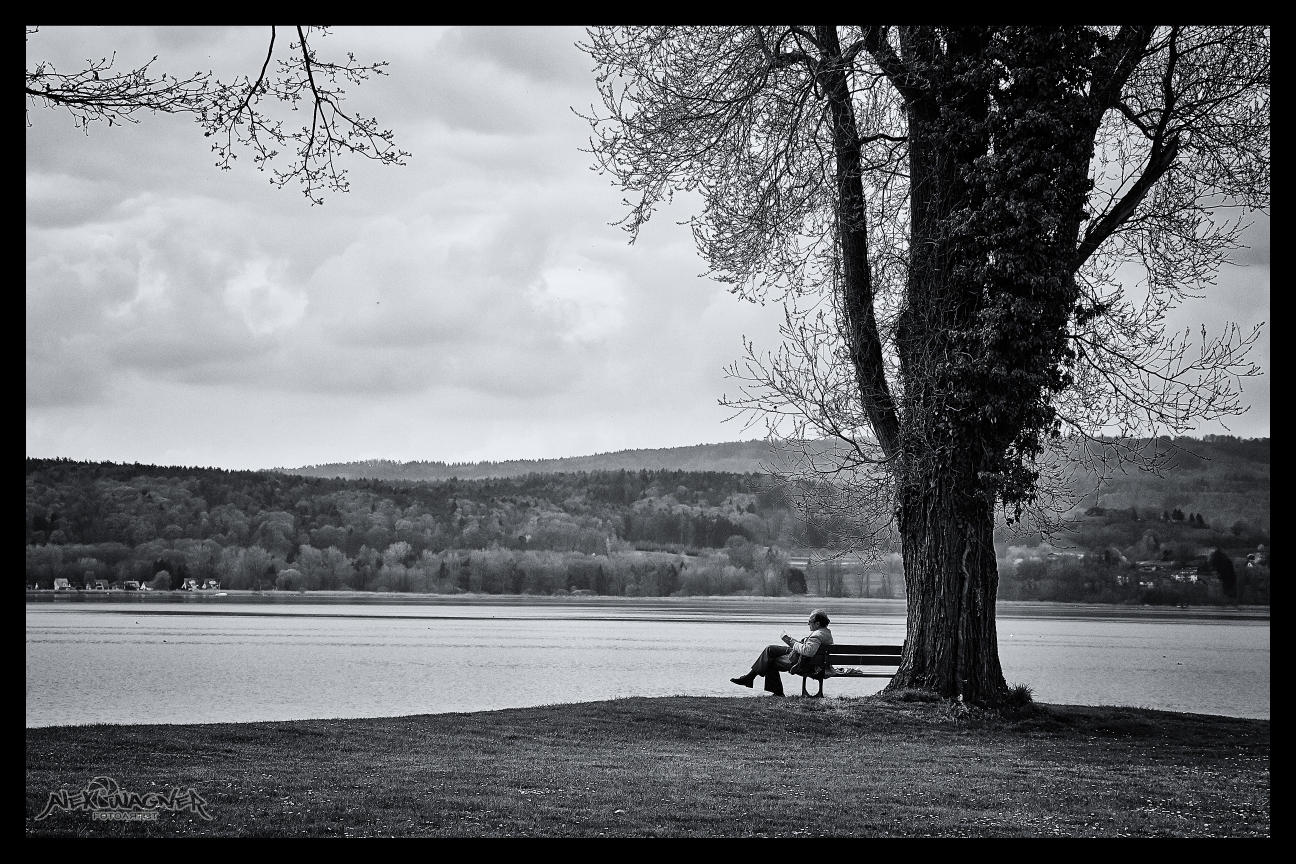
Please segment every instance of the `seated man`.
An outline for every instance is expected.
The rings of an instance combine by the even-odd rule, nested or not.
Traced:
[[[820,649],[833,644],[833,636],[828,628],[829,618],[823,609],[815,609],[809,619],[810,635],[803,640],[794,640],[785,634],[781,637],[785,645],[770,645],[763,650],[748,674],[730,680],[736,684],[751,688],[757,675],[764,676],[764,689],[774,695],[784,696],[779,671],[793,671],[799,662],[816,655]]]

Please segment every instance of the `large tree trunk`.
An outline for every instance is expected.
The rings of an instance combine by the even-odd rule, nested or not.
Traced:
[[[900,520],[907,593],[908,632],[900,666],[888,689],[925,689],[947,697],[994,705],[1008,692],[998,657],[995,609],[998,578],[993,540],[994,521],[991,506],[974,494],[976,478],[949,472],[926,478],[927,483],[910,485],[901,495]]]
[[[931,27],[902,29],[900,41],[904,62],[924,71],[925,85],[907,96],[911,198],[910,257],[906,302],[898,323],[897,339],[903,388],[900,436],[903,456],[893,464],[907,593],[908,631],[901,663],[889,689],[924,689],[946,697],[995,704],[1008,692],[998,659],[994,604],[998,585],[993,541],[995,492],[983,485],[983,472],[992,469],[988,455],[1002,448],[994,429],[986,429],[978,389],[983,386],[976,364],[966,361],[978,347],[974,335],[986,326],[978,317],[985,300],[985,287],[977,269],[986,260],[981,237],[965,229],[981,211],[985,195],[983,185],[971,181],[967,168],[989,154],[988,95],[965,75],[984,52],[986,34],[975,28],[954,32],[943,43]]]

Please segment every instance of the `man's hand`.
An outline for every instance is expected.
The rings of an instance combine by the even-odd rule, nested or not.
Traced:
[[[794,641],[791,637],[786,634],[784,634],[781,638],[784,643],[788,645],[792,645]]]

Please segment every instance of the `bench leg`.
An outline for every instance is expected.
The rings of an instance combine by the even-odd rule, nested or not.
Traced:
[[[818,685],[818,692],[815,694],[809,694],[807,686],[808,682],[808,676],[802,676],[802,693],[803,697],[814,698],[823,698],[823,689],[824,679],[821,677],[817,677]]]

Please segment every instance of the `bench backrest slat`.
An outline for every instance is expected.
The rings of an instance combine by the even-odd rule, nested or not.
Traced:
[[[886,645],[834,644],[828,647],[827,658],[829,663],[837,665],[874,666],[899,666],[903,646]]]
[[[895,645],[867,645],[835,643],[829,646],[830,653],[860,654],[891,654],[897,656],[901,655],[903,646]]]

